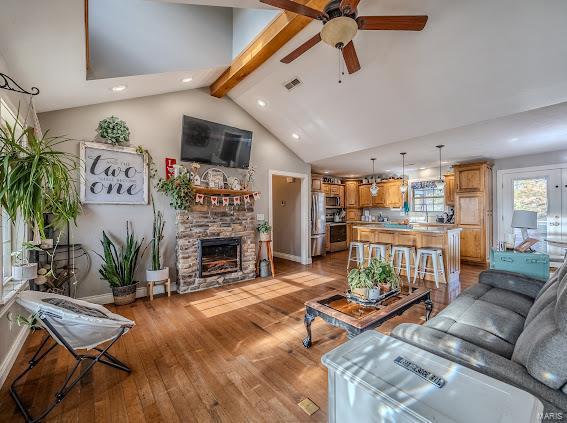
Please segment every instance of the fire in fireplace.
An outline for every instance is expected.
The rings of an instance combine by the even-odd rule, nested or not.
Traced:
[[[216,238],[212,239],[203,239],[199,240],[199,278],[209,277],[220,274],[237,272],[242,269],[241,238]]]

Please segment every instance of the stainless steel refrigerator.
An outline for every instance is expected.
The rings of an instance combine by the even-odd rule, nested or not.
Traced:
[[[325,243],[326,221],[325,194],[321,192],[312,193],[311,212],[311,256],[326,255]]]

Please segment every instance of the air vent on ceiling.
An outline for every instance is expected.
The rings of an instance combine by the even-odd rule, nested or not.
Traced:
[[[285,88],[289,91],[301,84],[303,83],[297,78],[294,78],[294,79],[284,84]]]

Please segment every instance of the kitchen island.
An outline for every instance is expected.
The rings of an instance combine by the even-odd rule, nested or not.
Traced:
[[[400,245],[413,246],[416,248],[442,248],[447,282],[459,281],[460,267],[460,235],[461,229],[451,225],[417,225],[413,227],[406,228],[400,227],[386,227],[382,224],[353,224],[353,239],[395,245]],[[426,275],[426,280],[433,280],[433,275]],[[402,274],[406,275],[403,269]]]

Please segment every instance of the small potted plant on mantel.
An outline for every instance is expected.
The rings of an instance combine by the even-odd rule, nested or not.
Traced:
[[[130,222],[126,222],[126,240],[124,244],[120,246],[119,252],[115,244],[107,235],[104,231],[101,243],[103,247],[103,255],[96,253],[103,261],[99,270],[102,279],[107,281],[111,287],[115,305],[122,305],[129,304],[135,301],[136,297],[136,288],[135,273],[138,266],[138,261],[145,254],[145,249],[141,251],[143,240],[137,240],[131,228]]]
[[[169,267],[162,267],[160,252],[160,245],[163,239],[163,235],[165,223],[163,219],[163,215],[161,211],[156,211],[154,203],[153,210],[153,237],[150,242],[151,248],[151,268],[146,271],[146,280],[149,282],[157,282],[167,280],[169,277]]]
[[[259,240],[262,241],[270,241],[271,239],[271,234],[272,228],[267,221],[264,221],[258,225],[257,229],[259,233]]]

